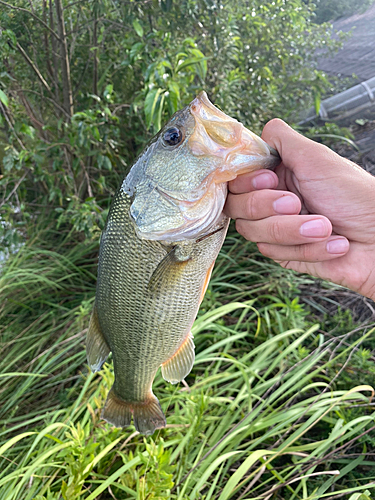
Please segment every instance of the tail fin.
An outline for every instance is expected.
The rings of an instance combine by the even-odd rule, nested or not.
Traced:
[[[135,428],[142,434],[149,435],[153,434],[155,430],[166,426],[166,420],[157,398],[151,392],[145,401],[141,402],[130,402],[120,399],[114,392],[113,387],[109,393],[107,399],[102,415],[103,419],[117,427],[125,427],[131,424],[131,418],[133,414]]]

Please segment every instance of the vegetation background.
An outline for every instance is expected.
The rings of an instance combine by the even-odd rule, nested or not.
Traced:
[[[374,374],[372,303],[327,284],[282,269],[262,258],[255,247],[230,231],[193,330],[196,342],[196,365],[186,384],[174,387],[157,378],[154,388],[167,415],[168,427],[146,440],[130,429],[115,429],[100,420],[100,411],[113,378],[110,362],[100,374],[92,375],[85,364],[84,340],[94,297],[99,236],[113,195],[138,153],[168,117],[204,88],[215,104],[259,134],[266,121],[276,115],[293,123],[302,109],[320,102],[320,96],[332,90],[332,84],[316,67],[316,54],[337,50],[341,38],[331,39],[330,18],[368,6],[372,1],[322,0],[316,4],[306,0],[15,0],[10,3],[0,0],[0,292],[0,500],[187,499],[296,499],[349,498],[353,500],[375,499],[372,385]],[[338,305],[356,301],[355,315]],[[329,136],[340,130],[329,125]]]

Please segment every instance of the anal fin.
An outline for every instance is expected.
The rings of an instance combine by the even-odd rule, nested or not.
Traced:
[[[99,371],[104,363],[110,352],[110,349],[101,331],[97,313],[96,305],[95,305],[91,316],[86,340],[86,344],[87,360],[90,367],[93,372]]]
[[[165,380],[173,384],[175,384],[183,380],[190,372],[194,363],[195,355],[193,337],[190,331],[188,335],[181,346],[173,356],[161,366],[162,375]]]
[[[162,428],[166,426],[166,419],[159,402],[151,391],[145,401],[133,402],[123,400],[117,396],[112,388],[109,393],[107,399],[104,409],[102,413],[102,418],[116,427],[125,427],[131,424],[132,415],[133,417],[135,426],[137,431],[145,435],[150,435],[154,433],[156,429]]]

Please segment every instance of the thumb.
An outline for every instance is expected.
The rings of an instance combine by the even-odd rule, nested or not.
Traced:
[[[267,123],[263,130],[262,137],[266,142],[277,150],[281,157],[284,168],[291,171],[293,176],[293,182],[304,199],[304,203],[310,213],[320,213],[332,219],[337,219],[338,214],[346,214],[346,217],[353,217],[353,210],[373,210],[366,206],[374,204],[373,188],[374,177],[362,168],[349,160],[340,156],[326,146],[315,142],[301,135],[279,119],[274,119]]]
[[[327,147],[311,140],[298,133],[283,121],[279,119],[274,119],[266,124],[261,135],[262,139],[277,150],[282,159],[284,166],[293,171],[299,178],[303,178],[305,172],[307,178],[318,177],[323,174],[327,176],[327,170],[331,168],[337,169],[338,163],[342,165],[347,162],[352,167],[354,164],[348,160],[344,159]]]

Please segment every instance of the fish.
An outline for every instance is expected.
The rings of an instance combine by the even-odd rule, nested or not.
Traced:
[[[261,168],[274,168],[281,162],[277,152],[239,122],[214,106],[203,91],[187,106],[174,114],[138,157],[114,197],[100,241],[96,296],[87,334],[86,347],[88,364],[93,372],[99,371],[112,351],[115,378],[102,411],[102,418],[116,427],[128,427],[134,421],[135,428],[142,434],[149,435],[166,426],[166,418],[158,400],[152,391],[153,380],[159,368],[164,379],[172,384],[182,381],[191,371],[195,359],[192,326],[207,288],[215,261],[226,236],[229,219],[223,212],[227,191],[227,183],[241,174]]]

